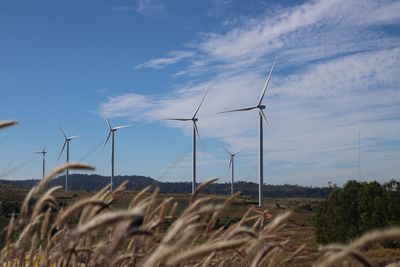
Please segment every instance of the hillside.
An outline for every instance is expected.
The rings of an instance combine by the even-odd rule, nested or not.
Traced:
[[[132,175],[133,176],[116,176],[114,182],[116,186],[124,181],[128,180],[127,190],[140,190],[148,186],[154,188],[159,187],[161,193],[170,194],[191,193],[191,182],[159,182],[149,177]],[[333,188],[327,187],[310,187],[295,185],[264,185],[264,194],[269,197],[298,197],[321,198],[326,198]],[[69,177],[68,186],[70,190],[93,191],[99,190],[105,186],[111,181],[109,177],[94,174],[90,175],[84,174],[71,174]],[[246,196],[258,196],[258,184],[251,182],[244,182],[240,181],[235,184],[235,190],[240,192]],[[218,183],[210,186],[203,192],[207,193],[227,195],[230,194],[230,184],[222,183]],[[31,187],[36,184],[38,180],[0,180],[0,183],[9,184],[20,187]],[[64,185],[64,176],[60,176],[51,181],[50,186]]]

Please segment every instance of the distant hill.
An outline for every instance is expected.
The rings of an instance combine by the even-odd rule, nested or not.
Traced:
[[[124,181],[128,181],[127,190],[140,190],[148,186],[154,188],[159,187],[161,193],[180,194],[187,194],[191,192],[191,182],[159,182],[149,177],[132,175],[133,176],[116,176],[114,182],[115,187]],[[295,185],[286,185],[264,185],[264,190],[265,196],[272,197],[297,197],[320,198],[326,198],[333,188],[328,187],[310,187]],[[70,190],[93,191],[97,191],[109,184],[110,180],[109,175],[107,177],[95,174],[70,174],[68,180],[68,186]],[[235,184],[235,191],[240,191],[242,195],[258,197],[258,184],[251,182],[244,182],[240,181]],[[217,183],[209,186],[204,190],[204,193],[219,194],[226,195],[230,194],[230,184]],[[0,183],[13,185],[19,187],[31,187],[39,181],[31,179],[32,180],[0,180]],[[50,186],[64,185],[64,175],[54,179],[50,182]]]

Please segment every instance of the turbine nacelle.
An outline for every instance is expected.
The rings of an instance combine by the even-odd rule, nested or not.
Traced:
[[[59,154],[58,159],[58,161],[65,148],[67,144],[68,143],[72,140],[78,138],[82,136],[70,136],[68,137],[65,133],[61,127],[60,128],[60,129],[63,135],[65,140],[61,150]],[[44,149],[43,150],[44,152]]]
[[[120,126],[112,127],[110,122],[105,114],[106,113],[102,113],[107,125],[109,129],[109,131],[105,142],[103,146],[103,150],[109,140],[112,133],[116,132],[119,129],[125,128],[130,126],[132,125],[124,125]]]
[[[43,156],[48,152],[45,151],[46,147],[46,144],[41,151],[36,151],[32,153],[37,154],[42,154]]]
[[[263,110],[267,107],[264,105],[259,105],[256,107],[262,110]]]

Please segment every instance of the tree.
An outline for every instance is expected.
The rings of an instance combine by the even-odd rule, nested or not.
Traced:
[[[342,242],[346,242],[358,236],[364,232],[376,228],[384,227],[391,224],[398,224],[400,221],[400,183],[394,181],[381,185],[377,182],[367,182],[359,183],[353,180],[346,183],[343,188],[336,188],[331,192],[326,200],[319,203],[314,221],[316,229],[316,235],[317,241],[321,243]]]

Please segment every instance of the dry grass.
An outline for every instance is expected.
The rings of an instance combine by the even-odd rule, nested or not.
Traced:
[[[1,129],[15,125],[19,122],[15,121],[0,121],[0,129]]]
[[[228,226],[218,228],[217,220],[238,195],[228,198],[222,203],[215,203],[212,198],[201,196],[200,190],[216,180],[205,181],[189,200],[189,204],[177,215],[176,211],[178,204],[172,197],[161,198],[157,190],[150,195],[147,188],[136,194],[125,209],[114,209],[112,204],[124,194],[124,183],[111,193],[108,186],[94,195],[81,198],[64,208],[59,207],[55,194],[60,187],[45,189],[50,179],[67,168],[72,169],[94,169],[88,165],[72,163],[55,169],[27,194],[17,217],[12,217],[6,231],[6,241],[0,255],[0,260],[4,266],[170,266],[295,266],[307,253],[305,244],[294,248],[290,235],[283,234],[291,217],[291,212],[285,212],[273,217],[265,210],[252,207],[247,210],[241,220]],[[400,239],[400,228],[391,228],[368,233],[348,245],[332,245],[321,247],[322,255],[313,266],[375,266],[362,250],[377,242]]]

